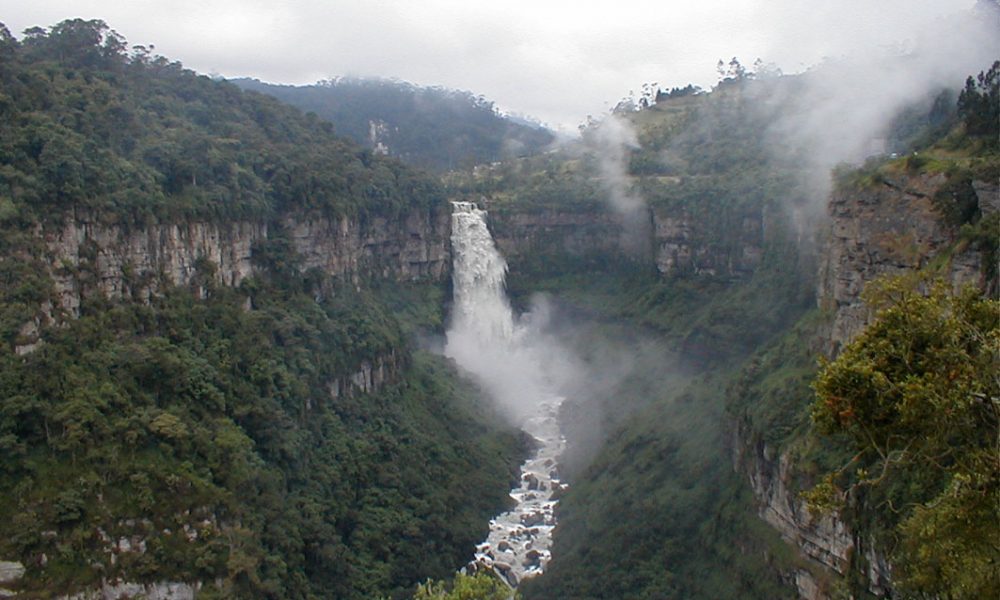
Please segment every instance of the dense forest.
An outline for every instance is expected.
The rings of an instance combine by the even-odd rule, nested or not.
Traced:
[[[552,142],[554,138],[543,126],[500,115],[492,102],[471,93],[435,87],[422,87],[400,81],[343,77],[308,86],[272,85],[249,79],[233,79],[235,85],[270,95],[332,123],[337,133],[348,137],[371,150],[388,154],[412,165],[436,171],[467,169],[473,166],[536,153]]]
[[[32,28],[19,43],[5,28],[0,29],[0,80],[3,86],[0,158],[3,166],[2,213],[9,222],[23,212],[26,219],[64,215],[68,209],[101,211],[106,217],[139,222],[147,219],[189,217],[227,218],[265,215],[294,208],[329,211],[341,214],[390,213],[416,202],[432,203],[442,200],[438,184],[430,178],[333,135],[331,125],[260,94],[244,93],[234,85],[210,80],[140,46],[129,51],[125,41],[101,22],[73,20],[46,29]]]

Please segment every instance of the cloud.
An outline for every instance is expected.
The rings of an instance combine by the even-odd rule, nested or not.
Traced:
[[[713,85],[716,59],[738,56],[748,64],[758,57],[792,71],[804,69],[829,56],[841,56],[855,49],[904,44],[948,12],[969,9],[974,1],[904,0],[850,0],[825,4],[798,0],[704,1],[679,4],[648,1],[621,3],[613,7],[560,0],[541,3],[525,0],[488,3],[447,0],[408,1],[404,0],[238,0],[156,2],[148,1],[47,0],[42,2],[0,0],[0,13],[15,34],[32,25],[48,26],[69,17],[102,18],[134,44],[154,44],[159,52],[200,72],[255,77],[271,82],[304,83],[347,74],[398,78],[426,85],[444,85],[485,95],[503,107],[572,131],[589,114],[603,114],[621,98],[647,81],[667,86]]]

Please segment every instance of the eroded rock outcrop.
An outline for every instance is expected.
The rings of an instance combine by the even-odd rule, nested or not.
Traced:
[[[410,211],[397,218],[371,217],[362,219],[341,217],[335,219],[312,216],[293,215],[286,218],[283,222],[297,252],[304,258],[303,269],[319,268],[325,273],[355,282],[362,278],[384,278],[404,281],[427,280],[440,280],[448,274],[450,262],[450,220],[443,208],[439,211]]]
[[[390,384],[399,382],[403,367],[395,351],[369,360],[365,360],[358,366],[358,370],[347,376],[333,381],[327,384],[331,399],[356,396],[355,395],[375,392]]]
[[[254,271],[253,252],[255,244],[273,237],[280,231],[290,239],[296,252],[303,257],[303,269],[319,268],[328,275],[354,282],[362,278],[389,278],[401,280],[440,279],[447,274],[449,266],[449,220],[443,210],[413,210],[394,219],[382,217],[354,218],[296,214],[285,216],[278,225],[261,221],[211,222],[188,222],[130,227],[105,224],[86,215],[78,215],[59,228],[38,229],[52,258],[52,274],[56,290],[55,307],[74,317],[78,313],[81,298],[90,293],[101,293],[111,298],[131,297],[142,300],[157,292],[163,284],[188,285],[202,267],[208,265],[211,275],[220,285],[237,286]]]
[[[117,600],[124,599],[165,600],[194,600],[200,587],[183,583],[167,582],[145,584],[118,582],[105,582],[99,589],[62,597],[63,600]]]
[[[899,274],[921,268],[936,260],[944,260],[943,272],[955,288],[968,284],[982,286],[982,255],[977,249],[955,247],[958,233],[955,227],[947,225],[935,209],[931,200],[936,189],[945,182],[945,176],[940,174],[896,178],[863,190],[841,190],[833,193],[829,203],[830,230],[826,248],[822,258],[818,295],[820,303],[835,313],[830,341],[832,353],[859,333],[869,322],[872,316],[860,297],[866,284],[880,277]],[[997,186],[979,182],[975,187],[983,213],[997,210]]]
[[[991,283],[983,280],[983,255],[977,248],[958,243],[958,229],[945,223],[931,201],[936,190],[946,181],[943,175],[901,176],[861,190],[842,189],[833,193],[829,203],[829,231],[826,245],[820,256],[818,302],[833,314],[829,331],[824,332],[826,354],[833,355],[864,329],[873,317],[860,297],[865,285],[880,277],[907,273],[934,264],[956,289],[969,284],[985,289]],[[829,598],[835,581],[852,569],[862,568],[869,592],[879,597],[892,596],[892,565],[872,539],[863,539],[835,514],[822,516],[811,514],[796,488],[796,465],[788,450],[777,452],[742,425],[735,430],[734,463],[745,474],[759,504],[759,516],[777,530],[785,540],[798,549],[807,566],[786,575],[804,600],[823,600]],[[983,215],[1000,211],[1000,185],[977,181],[973,184]]]
[[[158,291],[164,283],[186,285],[192,280],[201,265],[211,263],[215,269],[214,278],[223,285],[238,285],[253,272],[251,257],[254,244],[268,237],[268,227],[266,223],[244,222],[219,223],[195,222],[150,225],[142,227],[129,227],[105,224],[86,215],[79,215],[58,228],[37,230],[44,239],[52,260],[52,276],[56,290],[55,305],[69,316],[76,316],[83,296],[88,293],[100,293],[110,298],[132,297],[138,299],[147,299]]]

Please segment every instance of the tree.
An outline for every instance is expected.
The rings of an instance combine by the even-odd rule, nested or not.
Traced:
[[[415,600],[508,600],[512,598],[519,598],[512,590],[495,576],[483,573],[476,574],[470,576],[459,573],[455,577],[450,587],[443,582],[430,581],[418,586],[415,596]]]
[[[966,127],[966,133],[971,136],[983,138],[988,145],[996,148],[1000,134],[1000,60],[994,62],[988,70],[979,74],[975,79],[971,76],[967,78],[965,87],[960,94],[958,101],[958,112]]]
[[[951,598],[983,598],[1000,596],[1000,541],[997,537],[1000,496],[1000,322],[1000,302],[985,298],[970,288],[954,296],[946,284],[900,278],[885,281],[866,290],[866,300],[879,311],[877,319],[833,361],[823,367],[815,383],[817,398],[812,410],[813,421],[822,434],[846,434],[858,453],[852,462],[811,493],[813,501],[828,499],[844,487],[848,511],[875,513],[895,550],[901,585],[911,592]]]
[[[718,62],[716,68],[720,78],[720,82],[740,81],[751,77],[752,73],[748,72],[746,68],[742,65],[738,59],[734,55],[727,64],[721,58]]]
[[[34,27],[25,31],[25,44],[28,49],[41,53],[47,58],[77,67],[109,67],[115,64],[124,62],[127,45],[123,37],[113,30],[103,21],[98,19],[86,20],[77,18],[65,20],[52,27],[48,33],[42,28]]]

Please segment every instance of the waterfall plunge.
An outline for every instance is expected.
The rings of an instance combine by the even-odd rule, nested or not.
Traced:
[[[497,250],[486,224],[486,212],[470,202],[453,202],[452,235],[454,305],[444,353],[476,378],[491,394],[508,416],[518,421],[533,415],[537,404],[551,389],[551,345],[543,342],[537,315],[528,314],[517,322],[505,293],[506,262]]]
[[[482,384],[504,410],[538,441],[537,452],[522,465],[520,485],[509,494],[516,502],[515,508],[491,520],[489,537],[479,546],[470,568],[491,568],[515,587],[523,578],[541,574],[549,560],[552,531],[555,524],[553,492],[566,486],[559,479],[556,461],[566,445],[558,424],[558,410],[563,399],[555,391],[554,372],[565,372],[558,361],[566,355],[558,346],[541,334],[538,314],[516,322],[505,292],[506,262],[497,250],[486,224],[486,213],[471,202],[453,202],[452,222],[454,307],[444,352]]]
[[[457,358],[469,351],[497,346],[507,349],[513,341],[514,321],[511,308],[505,294],[506,262],[497,250],[485,223],[486,211],[480,210],[472,202],[453,202],[452,231],[454,306],[451,327],[448,332],[448,354]]]

